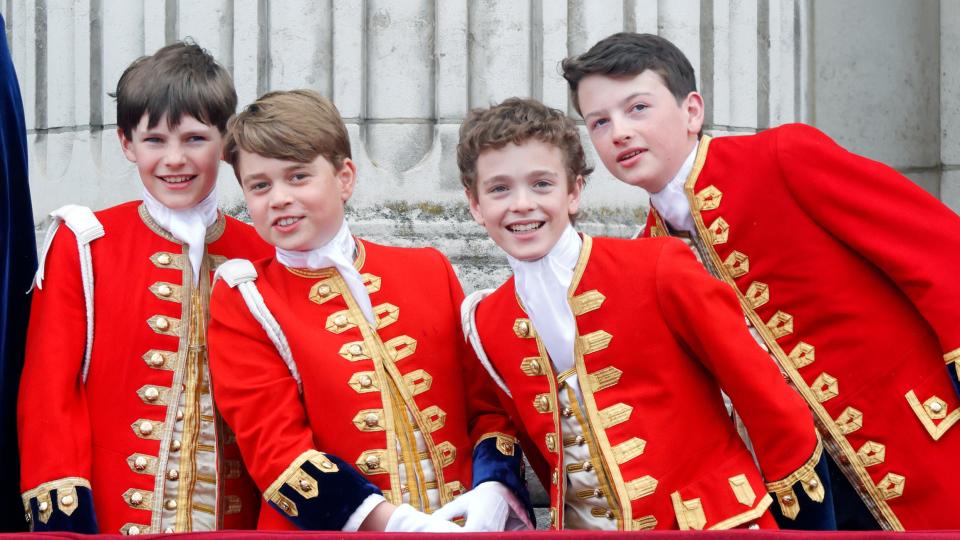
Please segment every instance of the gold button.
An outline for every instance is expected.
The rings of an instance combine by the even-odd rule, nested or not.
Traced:
[[[168,527],[164,529],[164,533],[171,533],[175,532],[173,527]]]
[[[369,388],[372,384],[372,378],[366,375],[362,375],[359,379],[359,383],[362,388]]]
[[[169,329],[170,325],[169,321],[164,317],[159,317],[156,321],[156,325],[158,329],[164,331],[168,329]]]
[[[369,427],[373,427],[378,425],[379,421],[378,415],[374,413],[370,413],[365,416],[364,420],[365,424]]]
[[[174,510],[177,508],[177,504],[176,500],[173,499],[169,499],[165,501],[165,508],[169,510]]]
[[[45,512],[49,507],[48,502],[44,501],[41,501],[38,506],[39,511],[41,512]]]
[[[158,353],[159,352],[155,352],[150,355],[149,361],[151,366],[156,367],[162,366],[165,360],[162,354]]]
[[[583,445],[585,442],[585,437],[581,435],[577,435],[574,440],[577,445]]]
[[[561,412],[565,417],[569,417],[573,416],[573,410],[568,407],[564,407]]]
[[[379,468],[380,464],[380,458],[375,455],[371,455],[366,458],[365,462],[369,469],[375,469]]]
[[[146,458],[142,456],[137,456],[134,461],[134,468],[141,471],[146,469],[148,462]]]
[[[350,354],[354,356],[358,356],[362,354],[363,352],[362,346],[359,344],[354,344],[350,346],[349,350]]]
[[[279,504],[280,508],[286,511],[287,509],[288,511],[289,507],[288,503],[284,501],[280,501]]]
[[[144,396],[146,400],[151,401],[156,401],[159,397],[159,391],[154,387],[148,387],[144,392]]]
[[[127,530],[128,535],[139,535],[141,532],[140,528],[137,526],[132,526]]]
[[[170,469],[167,474],[167,478],[172,481],[176,481],[179,477],[179,473],[177,469]]]
[[[142,494],[138,492],[135,492],[130,495],[129,501],[131,505],[139,505],[143,502],[143,498]]]
[[[312,485],[306,480],[302,479],[299,481],[299,485],[301,489],[301,490],[309,492],[312,488]]]
[[[172,288],[165,284],[163,284],[158,287],[157,291],[159,295],[165,297],[169,297],[172,293]]]
[[[613,520],[615,517],[614,513],[610,510],[608,510],[605,515],[609,520]]]
[[[934,401],[929,404],[929,408],[931,412],[935,413],[939,413],[942,411],[943,407],[941,403],[939,402]]]
[[[326,297],[331,293],[331,289],[329,285],[325,284],[321,284],[317,289],[317,293],[322,297]]]
[[[593,466],[591,462],[589,461],[585,461],[582,466],[583,470],[588,472],[592,470]]]
[[[549,402],[548,397],[544,395],[540,395],[537,400],[538,406],[539,409],[546,410],[549,406]]]
[[[176,452],[180,450],[182,444],[180,440],[173,440],[171,443],[171,451]]]
[[[338,315],[334,320],[334,324],[338,327],[342,327],[346,326],[347,322],[347,317],[344,315]]]
[[[60,502],[61,506],[70,506],[74,504],[74,497],[71,495],[63,495],[65,496],[61,497]]]
[[[176,420],[182,420],[184,416],[184,413],[182,409],[178,409],[176,413]]]
[[[819,484],[817,478],[813,478],[808,481],[808,486],[812,488],[816,488]]]
[[[601,489],[599,488],[595,488],[593,492],[593,496],[599,498],[603,496],[603,493]]]
[[[153,424],[149,421],[144,421],[139,424],[138,429],[139,432],[144,435],[148,435],[152,433],[153,429]]]
[[[169,254],[163,253],[157,257],[157,262],[162,265],[169,265],[172,261],[172,259]]]
[[[28,512],[29,513],[25,513],[24,516],[25,520],[28,524],[32,522],[32,513]]]
[[[785,495],[781,499],[784,504],[788,505],[792,505],[794,502],[794,497],[791,495]]]
[[[529,333],[529,326],[527,322],[525,321],[520,321],[517,326],[517,328],[519,332],[522,337],[526,337]]]
[[[540,373],[541,371],[541,367],[538,361],[536,360],[531,360],[530,362],[530,366],[531,370],[535,373]]]

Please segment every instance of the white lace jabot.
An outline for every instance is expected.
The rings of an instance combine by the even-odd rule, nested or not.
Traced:
[[[189,246],[189,258],[193,272],[194,284],[198,283],[200,270],[206,248],[206,230],[216,222],[218,209],[217,200],[217,190],[215,186],[206,197],[193,207],[185,209],[172,209],[164,205],[150,194],[146,188],[143,189],[143,199],[147,212],[159,226],[168,231],[173,237]]]
[[[698,141],[673,179],[660,191],[650,195],[650,202],[664,220],[676,231],[684,231],[695,234],[695,226],[687,197],[684,191],[686,181],[693,168],[699,145]]]

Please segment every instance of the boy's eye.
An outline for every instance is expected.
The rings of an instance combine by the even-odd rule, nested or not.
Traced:
[[[193,135],[188,138],[188,142],[202,142],[207,140],[207,138],[203,136],[199,135]]]
[[[252,183],[247,186],[248,191],[260,191],[264,190],[269,187],[269,183],[261,181]]]
[[[631,109],[631,111],[636,112],[641,112],[647,108],[647,105],[646,105],[642,103],[638,103],[634,105],[633,105]]]
[[[291,175],[291,180],[297,181],[301,181],[307,178],[309,176],[305,173],[301,172],[297,173],[295,173]]]
[[[590,127],[592,129],[596,129],[603,126],[607,124],[608,120],[604,118],[600,118],[591,122]]]
[[[145,137],[142,141],[149,143],[158,143],[162,142],[162,138],[154,136],[149,136],[151,137]]]
[[[554,184],[548,179],[539,179],[534,183],[534,187],[542,189],[551,187]]]
[[[499,193],[506,192],[508,189],[505,185],[501,184],[491,186],[488,190],[488,193]]]

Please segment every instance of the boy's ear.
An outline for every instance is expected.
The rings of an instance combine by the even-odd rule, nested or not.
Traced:
[[[578,175],[574,184],[570,190],[569,199],[568,214],[572,215],[577,213],[578,211],[582,193],[585,183],[584,179],[582,175]]]
[[[335,178],[339,185],[341,197],[341,202],[346,203],[352,195],[356,181],[356,164],[349,158],[344,158],[340,169],[336,171]]]
[[[704,103],[702,95],[695,91],[689,93],[685,99],[682,105],[683,110],[687,113],[687,129],[689,133],[696,135],[700,133],[704,122]]]
[[[132,142],[128,139],[124,133],[123,129],[118,127],[117,132],[121,147],[124,154],[129,161],[136,163],[136,156],[132,148]]]
[[[478,202],[477,198],[469,188],[465,188],[465,194],[468,200],[470,212],[476,223],[482,226],[485,226],[484,220],[480,211]]]

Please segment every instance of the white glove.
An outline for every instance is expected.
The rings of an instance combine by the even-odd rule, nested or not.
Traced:
[[[408,504],[402,504],[396,508],[387,522],[384,532],[464,532],[464,529],[456,524],[439,517],[418,511]]]
[[[466,521],[462,530],[476,532],[489,532],[526,530],[535,528],[528,517],[524,507],[510,489],[500,482],[488,481],[481,484],[447,504],[432,514],[435,517],[451,520],[459,516],[466,516]]]

